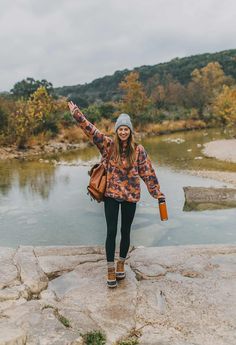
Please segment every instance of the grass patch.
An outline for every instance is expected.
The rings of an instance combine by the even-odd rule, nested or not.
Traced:
[[[70,322],[67,318],[62,315],[58,314],[58,319],[64,326],[68,328],[71,327]]]
[[[54,307],[52,305],[48,304],[47,304],[43,306],[42,309],[42,310],[52,308],[50,309],[54,309]]]
[[[106,338],[105,334],[100,331],[92,331],[81,335],[83,338],[86,345],[105,345],[106,343]]]
[[[130,338],[129,338],[125,340],[118,342],[118,344],[116,345],[138,345],[138,339],[133,337],[132,337]]]
[[[55,316],[64,326],[68,328],[71,327],[70,322],[68,319],[59,313],[58,308],[56,308],[53,306],[49,304],[47,304],[42,307],[42,310],[51,308],[52,310],[53,308],[53,312]]]

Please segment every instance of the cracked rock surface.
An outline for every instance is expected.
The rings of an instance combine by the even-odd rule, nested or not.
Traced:
[[[100,330],[106,334],[108,345],[115,345],[118,341],[126,339],[131,335],[137,337],[139,345],[236,345],[236,245],[195,246],[157,247],[148,248],[140,247],[132,249],[126,262],[126,280],[119,281],[117,289],[107,289],[106,284],[106,263],[103,247],[71,246],[53,246],[43,247],[21,246],[16,249],[0,247],[0,345],[52,345],[83,345],[81,335],[89,331]]]

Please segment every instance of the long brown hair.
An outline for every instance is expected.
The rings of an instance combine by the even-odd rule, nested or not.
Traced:
[[[135,143],[134,136],[132,132],[130,132],[130,135],[127,141],[126,156],[128,167],[132,167],[135,160],[135,156],[136,148],[137,144]],[[122,165],[121,155],[122,153],[122,142],[119,137],[116,131],[114,141],[114,158],[118,163],[118,164]]]

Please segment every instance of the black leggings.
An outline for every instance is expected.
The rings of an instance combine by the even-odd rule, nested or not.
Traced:
[[[126,258],[130,243],[130,232],[136,209],[136,203],[124,201],[120,202],[114,199],[115,198],[105,197],[104,202],[106,222],[107,224],[107,235],[105,247],[106,249],[106,257],[108,262],[114,262],[116,240],[117,228],[119,210],[119,206],[121,203],[121,230],[120,253],[120,257]]]

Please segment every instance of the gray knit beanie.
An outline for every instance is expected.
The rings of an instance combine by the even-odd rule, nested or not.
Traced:
[[[115,131],[117,131],[117,129],[121,126],[127,126],[131,131],[132,132],[133,132],[133,128],[130,117],[128,114],[123,113],[119,115],[115,124]]]

